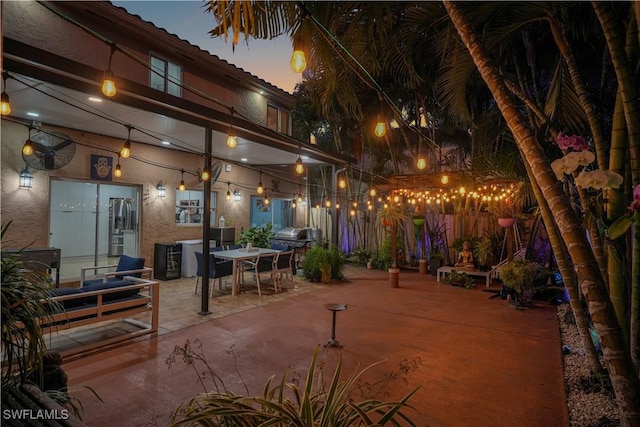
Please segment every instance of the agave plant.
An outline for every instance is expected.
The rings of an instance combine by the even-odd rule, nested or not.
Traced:
[[[2,305],[1,318],[2,382],[2,387],[21,384],[26,379],[29,373],[41,363],[43,355],[46,351],[46,345],[40,323],[40,319],[45,319],[62,309],[60,304],[52,302],[48,293],[51,287],[47,277],[41,273],[29,270],[20,257],[19,252],[10,256],[2,258],[2,280],[0,288]],[[10,222],[2,226],[1,234],[3,238]]]
[[[323,385],[321,369],[317,371],[317,348],[311,362],[305,382],[302,387],[286,381],[286,373],[278,383],[274,384],[274,376],[270,377],[265,384],[262,396],[256,397],[241,396],[226,389],[202,393],[192,398],[178,408],[173,415],[172,426],[192,425],[248,427],[259,426],[308,426],[337,427],[401,425],[415,426],[415,424],[401,409],[412,407],[407,403],[419,388],[414,389],[399,401],[383,401],[376,399],[367,399],[357,402],[350,398],[350,394],[361,375],[375,364],[352,374],[344,381],[340,381],[343,360],[339,359],[328,388],[316,386],[315,378],[318,371],[318,382]]]

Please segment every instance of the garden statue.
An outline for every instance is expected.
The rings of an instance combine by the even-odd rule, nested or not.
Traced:
[[[459,267],[474,268],[474,260],[473,253],[471,250],[471,245],[469,241],[464,241],[463,248],[458,257],[458,260],[454,266]]]

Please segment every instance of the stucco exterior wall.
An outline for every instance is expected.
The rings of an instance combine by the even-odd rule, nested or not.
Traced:
[[[13,221],[2,243],[11,247],[44,247],[48,246],[49,226],[50,182],[53,177],[90,181],[91,171],[91,154],[113,154],[114,166],[117,161],[116,153],[121,147],[123,140],[63,128],[47,127],[42,129],[59,131],[71,137],[76,143],[76,154],[70,163],[60,169],[49,171],[30,170],[34,178],[33,187],[29,189],[19,189],[19,172],[25,165],[20,151],[28,135],[27,126],[1,120],[1,217],[3,223]],[[203,238],[202,226],[182,226],[175,223],[176,190],[182,178],[179,170],[167,169],[129,158],[120,160],[123,173],[121,178],[114,178],[112,183],[136,185],[141,187],[140,255],[146,258],[148,265],[153,265],[154,243]],[[220,216],[224,216],[236,230],[236,240],[241,229],[249,227],[250,213],[250,195],[257,195],[255,188],[259,179],[259,173],[233,164],[230,172],[226,172],[224,166],[219,178],[212,188],[218,194],[214,228]],[[190,171],[203,166],[202,156],[133,142],[131,154],[147,161]],[[298,188],[291,183],[280,182],[281,194],[270,193],[271,197],[289,198]],[[203,190],[203,184],[193,175],[185,174],[185,183],[189,190]],[[231,191],[238,187],[242,196],[240,202],[226,201],[227,182],[231,182]],[[165,183],[166,197],[162,199],[157,197],[156,185],[160,179]],[[297,207],[296,226],[304,226],[305,208]],[[266,186],[272,180],[263,174],[263,180]]]

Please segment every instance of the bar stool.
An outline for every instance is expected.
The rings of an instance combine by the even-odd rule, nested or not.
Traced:
[[[343,311],[347,309],[347,304],[332,303],[328,303],[323,305],[325,309],[332,311],[332,327],[330,340],[323,347],[335,347],[342,348],[342,345],[335,339],[336,333],[335,334],[336,328],[336,313],[339,311]]]

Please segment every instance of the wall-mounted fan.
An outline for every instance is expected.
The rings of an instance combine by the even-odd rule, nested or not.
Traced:
[[[217,182],[222,170],[222,163],[221,161],[217,161],[212,164],[211,169],[211,183],[212,185]]]
[[[30,139],[33,147],[33,153],[29,155],[23,155],[23,158],[27,165],[38,170],[50,170],[62,168],[72,160],[76,151],[75,143],[70,137],[62,133],[53,131],[35,133]]]

